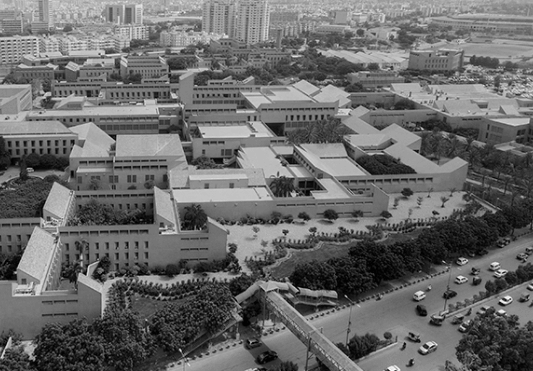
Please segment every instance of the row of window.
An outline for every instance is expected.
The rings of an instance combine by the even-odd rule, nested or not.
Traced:
[[[39,147],[43,147],[45,144],[43,139],[38,141],[34,140],[26,140],[22,141],[16,140],[6,140],[6,146],[9,150],[11,148],[26,147],[35,148],[37,143]],[[52,147],[52,140],[46,140],[46,147]],[[54,140],[54,146],[59,148],[60,144],[60,140]],[[73,146],[75,144],[75,140],[69,140],[69,146]],[[67,140],[62,140],[62,146],[65,147],[67,146]]]
[[[61,155],[59,154],[67,155],[67,151],[66,147],[62,149],[61,154],[59,148],[55,148],[54,150],[48,148],[45,150],[41,148],[38,151],[34,150],[30,151],[29,149],[25,149],[23,150],[17,149],[14,151],[15,155],[22,155],[22,154],[26,155],[31,153],[32,152],[37,153],[40,155],[46,154],[50,154]],[[69,153],[71,149],[68,149]]]
[[[6,235],[5,238],[4,242],[10,242],[14,241],[21,242],[22,240],[22,235],[16,235],[14,236],[10,235]],[[26,240],[29,240],[31,236],[32,235],[26,235]],[[0,235],[0,242],[2,242],[2,235]]]
[[[61,234],[65,236],[82,236],[92,235],[97,236],[118,235],[118,234],[125,235],[130,235],[149,234],[149,230],[142,229],[122,230],[105,230],[99,229],[101,230],[87,232],[79,231],[62,231]],[[101,226],[102,229],[106,226]],[[145,245],[145,248],[147,248],[148,245]],[[149,242],[144,242],[146,244]]]
[[[141,254],[138,252],[134,252],[131,256],[129,252],[123,252],[123,256],[126,261],[132,258],[137,262]],[[105,256],[111,259],[110,253],[95,253],[92,261],[96,261]],[[114,261],[120,261],[121,253],[117,252],[113,255]],[[76,261],[80,260],[80,254],[73,254],[72,258]],[[65,259],[66,263],[69,263],[71,258],[70,254],[65,254]],[[149,252],[145,252],[141,255],[147,260],[149,259]],[[89,254],[85,254],[84,260],[85,259],[89,262]],[[125,263],[127,267],[129,263]]]
[[[108,242],[102,242],[104,243],[96,242],[94,244],[94,250],[100,250],[100,246],[101,247],[106,250],[110,250],[112,244],[115,250],[119,250],[121,247],[127,250],[132,247],[136,250],[140,249],[141,242],[135,240],[132,245],[129,241],[122,242],[122,247],[120,241],[115,241],[114,243]],[[144,241],[143,246],[145,249],[149,249],[149,241]],[[65,251],[70,251],[70,244],[65,242]],[[88,247],[91,248],[91,244],[89,242]]]

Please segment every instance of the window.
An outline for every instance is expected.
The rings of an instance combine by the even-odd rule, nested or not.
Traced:
[[[128,175],[127,178],[127,182],[130,183],[136,183],[137,181],[137,176],[135,175]]]
[[[98,250],[99,250],[99,244],[97,241],[95,244],[95,249]]]
[[[145,175],[145,181],[153,180],[152,181],[155,179],[155,175]]]
[[[115,253],[115,260],[119,260],[119,253]]]
[[[144,242],[144,246],[147,250],[149,247],[149,242],[147,241]]]
[[[205,183],[204,185],[204,189],[209,189],[210,188],[210,184],[209,183]]]
[[[234,183],[229,183],[229,188],[234,188]]]

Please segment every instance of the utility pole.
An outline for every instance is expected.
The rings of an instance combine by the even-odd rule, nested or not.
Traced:
[[[346,339],[345,345],[348,346],[349,336],[349,335],[351,331],[351,322],[352,310],[353,306],[355,303],[346,295],[343,296],[350,302],[350,304],[349,319],[347,328]]]

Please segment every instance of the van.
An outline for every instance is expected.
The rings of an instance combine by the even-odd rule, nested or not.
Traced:
[[[420,301],[426,298],[426,293],[423,291],[418,291],[414,293],[413,298],[416,301]]]
[[[439,326],[441,326],[445,319],[445,317],[440,315],[434,314],[433,314],[430,319],[430,323]]]
[[[495,271],[501,268],[500,263],[496,262],[494,262],[490,264],[489,268],[491,271]]]

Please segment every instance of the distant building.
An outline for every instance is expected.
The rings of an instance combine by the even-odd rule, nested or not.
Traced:
[[[335,10],[337,11],[333,11],[334,24],[339,25],[344,25],[348,24],[351,20],[351,12],[347,10]]]
[[[143,4],[129,4],[127,5],[107,5],[104,11],[104,16],[107,22],[122,25],[122,24],[143,25]]]
[[[225,34],[232,38],[235,30],[236,6],[235,1],[229,0],[207,0],[203,2],[202,15],[202,28],[206,33]]]
[[[5,64],[17,64],[21,61],[23,56],[28,54],[33,55],[37,55],[39,52],[39,38],[35,36],[13,36],[11,37],[0,37],[0,65]]]
[[[38,0],[38,20],[41,22],[46,22],[51,25],[50,8],[49,0]]]
[[[256,44],[267,40],[270,21],[270,10],[268,0],[241,0],[237,6],[237,17],[235,38],[247,44]]]
[[[405,81],[405,77],[399,76],[397,72],[389,71],[363,71],[361,72],[352,73],[347,75],[347,78],[350,83],[358,83],[362,85],[364,89],[373,90],[379,89],[385,87],[390,87],[394,83],[402,83]]]
[[[417,70],[446,71],[455,71],[463,67],[464,52],[463,50],[451,49],[441,49],[437,51],[433,50],[414,50],[410,52],[409,58],[408,69]]]
[[[436,17],[431,19],[431,23],[444,27],[450,26],[455,30],[465,29],[474,32],[484,31],[505,32],[520,32],[524,33],[533,31],[533,17],[529,17],[516,15],[488,14],[459,14],[459,15]]]
[[[120,72],[121,76],[125,77],[131,74],[141,74],[143,78],[151,78],[164,76],[168,75],[169,69],[168,65],[163,57],[157,56],[128,56],[126,57],[122,57],[120,63]]]
[[[18,34],[23,32],[23,22],[22,18],[18,18],[20,19],[6,19],[0,20],[0,27],[3,31],[3,33],[10,34]]]
[[[118,26],[114,28],[114,34],[120,36],[126,37],[130,41],[134,39],[141,40],[148,40],[149,33],[146,26],[138,25],[132,25],[128,26],[127,25],[123,26]]]
[[[315,28],[315,32],[318,34],[324,34],[322,35],[333,34],[343,34],[351,30],[349,26],[343,25],[336,25],[326,24],[324,25],[320,25]]]
[[[31,110],[32,105],[32,94],[31,85],[0,85],[0,114],[17,114],[23,111]]]

